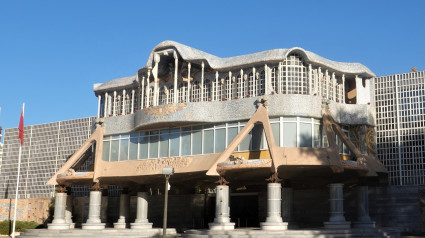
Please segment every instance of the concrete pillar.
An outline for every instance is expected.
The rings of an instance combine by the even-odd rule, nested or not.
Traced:
[[[191,87],[191,79],[190,81],[191,77],[190,75],[191,73],[191,64],[189,61],[188,66],[188,74],[187,83],[187,87],[186,102],[190,102],[190,97],[191,93],[190,95]]]
[[[214,221],[211,223],[209,223],[209,226],[210,230],[233,230],[236,223],[232,223],[231,224],[229,214],[230,216],[229,199],[229,187],[226,185],[218,185],[216,188],[216,212]]]
[[[114,224],[114,228],[119,229],[124,229],[127,227],[126,218],[128,221],[129,213],[129,207],[130,203],[129,196],[128,194],[121,194],[120,197],[119,217],[118,221],[115,223]]]
[[[131,229],[148,229],[152,228],[152,223],[149,223],[148,218],[147,220],[148,208],[147,193],[145,192],[138,192],[137,195],[137,208],[136,219],[134,223],[131,223]]]
[[[326,229],[349,229],[350,227],[350,222],[345,220],[344,214],[343,203],[343,186],[345,186],[341,183],[332,183],[334,184],[330,184],[330,213],[331,215],[328,222],[324,222],[324,225]]]
[[[264,230],[287,230],[287,227],[288,223],[282,221],[281,204],[282,200],[281,197],[282,191],[281,184],[279,183],[269,183],[267,189],[267,217],[265,222],[261,223],[261,228]]]
[[[98,107],[97,118],[100,118],[100,114],[101,108],[100,109],[101,105],[101,95],[98,95]]]
[[[104,98],[104,110],[103,115],[104,117],[108,117],[109,116],[108,105],[109,101],[108,103],[109,100],[108,99],[109,97],[107,92],[106,91]]]
[[[66,222],[65,217],[65,213],[67,194],[65,193],[56,193],[55,201],[54,218],[51,224],[48,224],[48,229],[54,230],[58,230],[69,229],[70,225]]]
[[[102,195],[100,191],[91,191],[90,193],[89,208],[89,213],[87,222],[84,224],[82,224],[82,229],[86,230],[99,229],[104,229],[105,227],[105,223],[101,223],[100,215],[101,211],[101,201]]]
[[[359,219],[355,222],[353,222],[353,227],[358,228],[375,228],[375,222],[370,219],[369,212],[368,191],[368,186],[359,186],[357,190],[357,194],[358,198],[357,203],[358,209],[357,214]]]
[[[204,101],[204,89],[205,91],[204,86],[204,72],[205,66],[204,61],[202,61],[201,66],[202,69],[201,74],[201,91],[200,100],[201,102]]]
[[[66,199],[66,203],[65,218],[66,223],[69,224],[70,229],[76,228],[75,227],[75,223],[73,223],[72,218],[72,211],[73,197],[70,195],[68,195]]]
[[[145,78],[146,77],[142,76],[141,86],[140,93],[140,108],[138,109],[142,109],[144,108],[145,90]]]
[[[175,62],[174,70],[174,94],[173,103],[177,103],[178,101],[178,56],[175,50],[173,53],[173,54]]]

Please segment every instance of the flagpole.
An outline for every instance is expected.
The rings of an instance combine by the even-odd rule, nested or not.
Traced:
[[[20,176],[21,156],[22,152],[22,148],[23,140],[21,140],[21,142],[19,146],[19,150],[18,165],[17,182],[15,191],[15,200],[14,205],[15,203],[14,214],[13,223],[12,234],[12,238],[15,238],[16,219],[17,213],[18,196],[18,192]],[[23,103],[22,111],[21,120],[23,120],[24,113],[25,103]],[[21,127],[21,123],[20,121],[20,125]],[[22,130],[24,129],[23,127]],[[21,129],[20,127],[19,129]]]

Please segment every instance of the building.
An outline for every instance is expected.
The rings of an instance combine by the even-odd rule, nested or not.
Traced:
[[[25,126],[24,129],[25,142],[22,148],[19,192],[18,196],[20,199],[29,198],[48,198],[54,196],[55,186],[47,185],[46,182],[65,162],[90,136],[94,127],[95,118],[90,117],[78,119],[69,120],[37,125]],[[18,158],[20,142],[18,135],[18,128],[5,129],[3,151],[3,159],[1,164],[0,179],[0,199],[15,198],[18,164]],[[78,188],[75,192],[79,193]]]
[[[395,185],[425,185],[425,121],[425,71],[421,71],[378,77],[374,78],[374,85],[375,89],[377,125],[376,129],[377,137],[377,150],[378,156],[388,170],[390,184]]]
[[[285,230],[293,221],[304,227],[346,228],[376,226],[369,216],[368,199],[368,187],[387,183],[387,170],[375,156],[375,104],[372,81],[375,76],[368,68],[358,63],[344,63],[332,61],[300,48],[280,49],[227,58],[221,58],[172,41],[164,41],[153,49],[145,66],[138,70],[136,75],[112,80],[93,86],[98,100],[98,114],[96,130],[47,183],[57,186],[55,219],[48,229],[69,229],[71,225],[71,196],[67,195],[73,186],[91,186],[88,218],[82,225],[82,229],[103,229],[111,220],[106,211],[119,209],[119,215],[112,219],[115,228],[148,228],[162,225],[161,204],[164,185],[163,169],[171,167],[175,171],[170,180],[170,202],[176,205],[171,206],[169,224],[183,231],[189,228],[208,228],[212,230],[232,230],[236,227],[257,226],[264,230]],[[108,201],[108,186],[121,186],[119,204]],[[352,208],[344,211],[344,192]],[[128,210],[132,200],[134,209]],[[281,202],[282,185],[284,198]]]

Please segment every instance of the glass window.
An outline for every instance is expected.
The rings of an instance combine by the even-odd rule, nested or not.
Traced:
[[[238,125],[238,121],[234,121],[236,122],[229,122],[227,123],[229,127],[230,126],[237,126]]]
[[[119,161],[123,161],[128,160],[128,153],[129,143],[129,139],[121,139],[120,142],[120,148]]]
[[[192,147],[192,154],[194,155],[198,154],[202,154],[202,131],[196,131],[192,132],[192,142],[193,140]]]
[[[159,157],[169,157],[169,134],[161,134],[160,137],[160,146]]]
[[[158,156],[158,142],[159,138],[158,135],[154,135],[156,136],[150,136],[149,141],[149,158],[157,158]]]
[[[321,128],[319,124],[315,124],[314,127],[314,147],[319,148],[321,147]]]
[[[229,145],[237,135],[238,133],[238,128],[236,127],[230,127],[232,128],[228,128],[227,141],[227,145]]]
[[[283,117],[283,121],[296,121],[297,120],[296,117]]]
[[[173,156],[179,156],[180,138],[180,133],[172,133],[174,134],[170,134],[170,157]]]
[[[112,140],[111,143],[110,161],[118,161],[119,149],[119,140]]]
[[[297,147],[297,132],[296,123],[284,122],[283,125],[283,147]]]
[[[263,136],[263,125],[261,124],[255,124],[255,125],[252,130],[252,139],[251,150],[260,150],[261,148]]]
[[[138,137],[132,137],[130,138],[129,153],[129,160],[136,160],[138,155]]]
[[[109,161],[109,157],[110,143],[109,141],[104,141],[103,143],[102,156],[102,160],[107,161]]]
[[[204,154],[213,153],[214,151],[214,131],[212,130],[208,130],[204,131],[204,144],[203,142],[204,148]]]
[[[244,139],[240,144],[239,147],[239,151],[245,151],[249,150],[250,146],[251,138],[251,131]]]
[[[299,132],[300,133],[299,137],[300,141],[299,143],[299,147],[312,147],[312,124],[300,123],[300,127]]]
[[[215,132],[215,153],[222,152],[225,150],[226,146],[226,129],[224,128],[220,129],[216,129]]]
[[[191,135],[190,132],[182,132],[181,135],[181,155],[190,155],[191,153],[191,138],[190,140]]]
[[[280,146],[280,124],[278,123],[274,123],[270,125],[272,126],[271,127],[273,135],[275,142],[276,145]]]
[[[148,158],[148,147],[149,137],[147,136],[142,136],[144,137],[140,137],[139,144],[139,159],[144,159]]]
[[[310,124],[312,120],[310,119],[312,118],[309,118],[299,117],[300,121],[303,122],[310,122]]]

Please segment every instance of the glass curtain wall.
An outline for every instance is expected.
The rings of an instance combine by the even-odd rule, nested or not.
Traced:
[[[245,125],[247,121],[233,122],[185,127],[171,129],[146,131],[136,133],[107,136],[104,139],[103,152],[103,160],[108,161],[122,161],[155,158],[165,158],[177,156],[182,156],[206,154],[223,152]],[[276,144],[282,147],[322,147],[322,139],[321,124],[320,120],[312,118],[296,117],[279,117],[270,119],[272,131]],[[244,151],[253,151],[264,150],[268,148],[262,123],[257,123],[250,132],[239,145],[235,151],[239,152]]]

